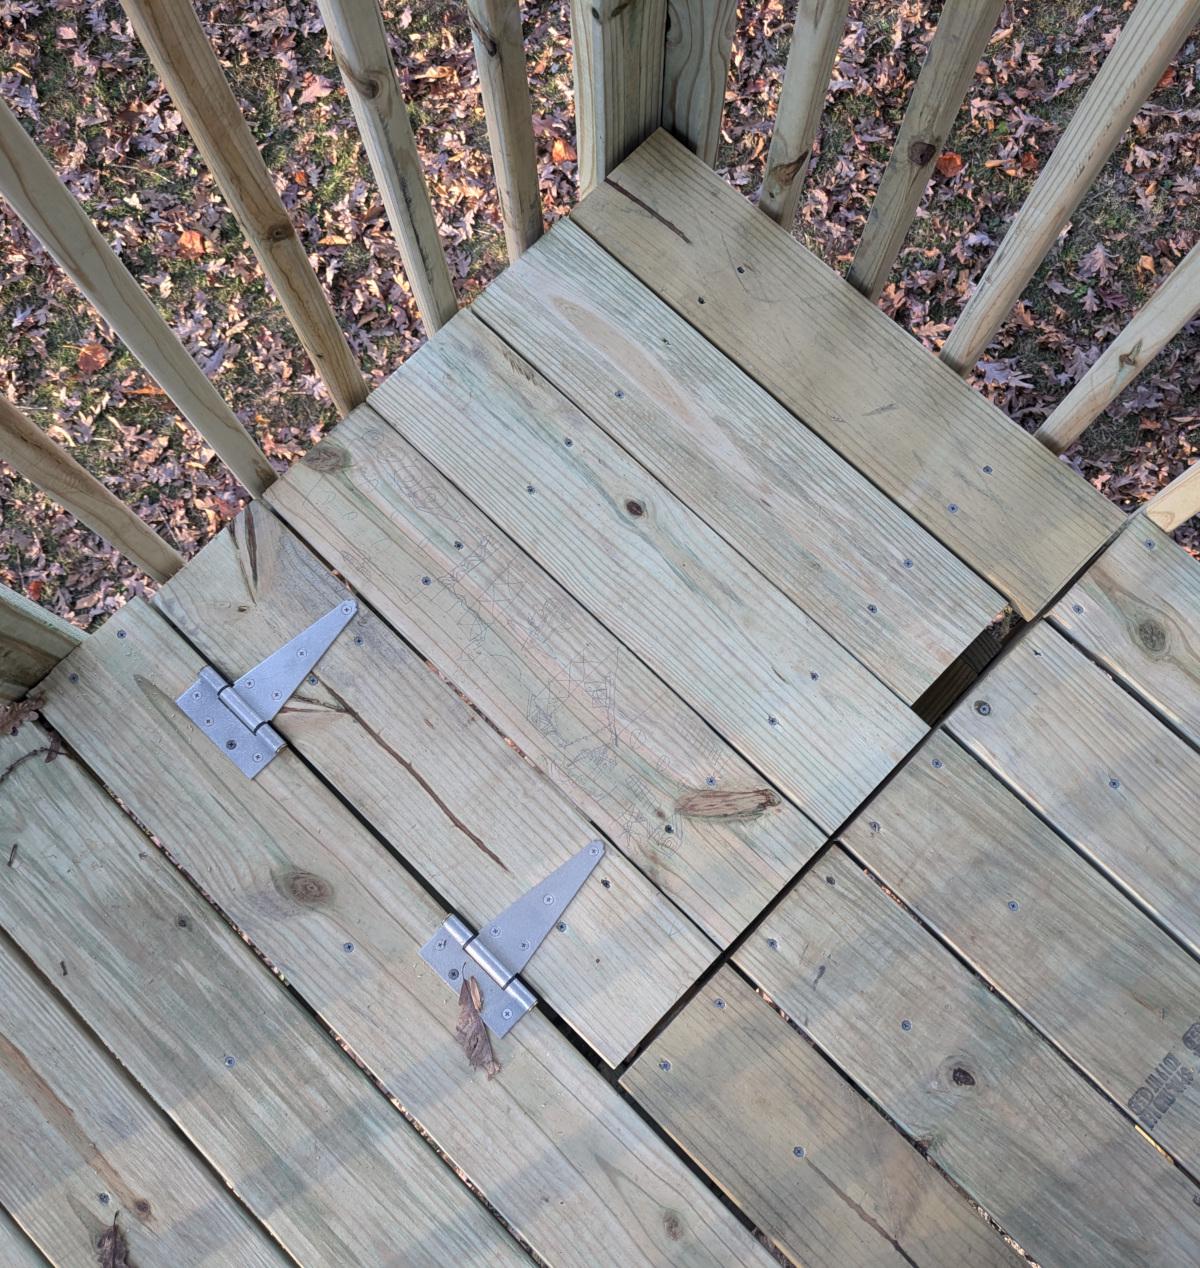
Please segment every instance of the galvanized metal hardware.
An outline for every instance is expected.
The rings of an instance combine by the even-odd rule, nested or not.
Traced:
[[[455,915],[450,915],[432,939],[421,950],[421,956],[458,995],[465,975],[475,976],[483,1000],[479,1015],[497,1037],[505,1035],[538,1001],[518,976],[549,932],[561,921],[562,914],[606,852],[603,842],[595,839],[508,907],[476,935]]]
[[[357,612],[357,602],[348,598],[230,685],[212,666],[204,666],[196,680],[178,698],[176,704],[234,763],[243,774],[253,779],[286,744],[270,722]]]

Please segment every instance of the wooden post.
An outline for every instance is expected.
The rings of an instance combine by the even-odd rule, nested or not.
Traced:
[[[1145,503],[1142,509],[1144,514],[1160,528],[1167,532],[1171,532],[1183,525],[1187,520],[1200,513],[1200,461],[1193,464]]]
[[[457,303],[406,107],[389,50],[377,0],[317,0],[407,276],[427,331],[433,333],[455,315]]]
[[[6,104],[0,100],[0,192],[179,409],[252,495],[259,497],[275,478],[273,469],[252,438],[167,325],[155,307],[60,180]]]
[[[719,142],[723,105],[737,20],[737,0],[668,0],[662,111],[662,125],[710,166],[715,166]]]
[[[1067,126],[946,341],[940,357],[956,371],[965,375],[974,367],[1120,139],[1200,16],[1200,0],[1139,0],[1118,39]]]
[[[532,126],[532,115],[524,51],[519,0],[468,0],[468,9],[509,260],[514,261],[541,236],[544,227]]]
[[[662,108],[666,0],[571,0],[571,26],[574,48],[575,101],[579,190],[582,198],[661,124]]]
[[[848,0],[798,0],[792,40],[764,175],[759,194],[759,208],[790,232],[821,118],[836,56],[846,24]]]
[[[339,413],[344,415],[367,397],[366,383],[319,282],[210,43],[189,0],[121,0],[131,22],[262,267],[300,341],[328,389]]]
[[[917,81],[848,276],[850,283],[874,302],[882,293],[938,158],[943,149],[979,61],[994,30],[1003,0],[947,0],[939,19],[931,46]]]
[[[87,637],[82,631],[8,587],[0,585],[0,700],[15,700],[21,698],[44,678]]]
[[[1060,453],[1076,440],[1098,415],[1132,382],[1184,325],[1200,312],[1200,246],[1198,242],[1173,270],[1059,405],[1034,433],[1054,453]]]
[[[61,447],[49,438],[31,419],[5,398],[0,395],[0,458],[122,553],[156,581],[164,582],[184,564],[184,558]]]

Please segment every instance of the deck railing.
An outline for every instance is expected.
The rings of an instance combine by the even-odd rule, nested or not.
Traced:
[[[656,128],[665,126],[710,165],[715,164],[734,33],[736,0],[571,0],[580,194],[585,194]],[[343,415],[365,398],[366,384],[190,0],[122,0],[130,20],[337,409]],[[942,360],[961,373],[971,372],[1175,54],[1200,19],[1200,0],[1139,0],[941,349]],[[276,476],[269,462],[54,171],[8,106],[0,101],[0,193],[252,497],[260,495]],[[427,332],[451,319],[458,305],[377,0],[317,0],[405,270]],[[885,287],[1001,9],[1001,0],[947,0],[848,275],[851,284],[874,301]],[[469,0],[469,13],[508,257],[515,260],[544,230],[518,0]],[[847,0],[797,0],[795,28],[758,202],[763,212],[790,229],[802,191],[847,16]],[[0,408],[0,457],[159,582],[173,574],[183,559],[8,400]],[[1200,309],[1199,245],[1187,255],[1035,433],[1055,453],[1069,446]],[[19,696],[70,648],[77,632],[0,586],[0,698]],[[1156,524],[1170,530],[1200,511],[1200,473],[1193,466],[1140,508]]]

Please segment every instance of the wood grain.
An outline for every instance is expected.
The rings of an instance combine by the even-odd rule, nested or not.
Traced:
[[[1026,200],[1019,209],[942,348],[941,359],[956,372],[966,374],[975,366],[1036,270],[1051,249],[1125,131],[1200,18],[1200,0],[1138,0],[1116,42],[1063,131]]]
[[[1200,756],[1050,626],[1038,626],[1000,659],[945,722],[948,729],[1083,852],[1195,950],[1200,949],[1200,855],[1193,829],[1200,811]]]
[[[21,699],[87,636],[84,632],[16,591],[0,585],[0,701]]]
[[[253,496],[258,496],[275,479],[275,472],[255,442],[160,315],[157,309],[52,169],[5,102],[0,102],[0,192],[54,259],[90,301],[179,410]]]
[[[507,270],[473,305],[473,311],[811,617],[911,705],[969,644],[1006,608],[1003,599],[624,269],[570,221],[563,221],[514,269]]]
[[[0,1207],[0,1261],[14,1268],[51,1268],[49,1262],[16,1225],[6,1210]]]
[[[495,1046],[504,1071],[492,1081],[470,1071],[454,1038],[455,997],[419,958],[418,950],[445,914],[289,749],[250,782],[178,710],[173,700],[197,673],[202,662],[153,610],[135,601],[105,625],[52,681],[48,717],[282,974],[539,1253],[555,1263],[769,1264],[763,1250],[537,1009]],[[108,721],[120,712],[123,743],[113,745]]]
[[[770,779],[827,831],[841,822],[920,738],[924,729],[914,714],[574,406],[468,311],[371,396],[373,406]]]
[[[223,70],[190,0],[122,0],[123,7],[163,84],[264,271],[297,336],[341,415],[365,399],[367,389],[363,374],[321,286]]]
[[[942,731],[938,733],[847,829],[842,838],[852,853],[1125,1109],[1164,1148],[1195,1173],[1200,1169],[1200,1088],[1165,1073],[1200,1063],[1200,965]]]
[[[368,820],[471,926],[477,930],[595,837],[595,829],[579,811],[374,615],[364,611],[330,649],[275,721],[278,731]],[[717,949],[620,851],[610,848],[596,880],[585,887],[563,918],[567,928],[538,952],[523,977],[612,1066],[621,1061],[717,955]],[[203,550],[176,583],[160,591],[154,602],[198,650],[232,679],[334,607],[346,594],[344,587],[269,510],[249,510]]]
[[[723,946],[744,929],[824,841],[824,834],[776,791],[606,629],[378,415],[364,407],[288,472],[271,504],[365,595],[390,625],[424,653],[666,893]],[[693,813],[694,797],[709,792],[752,799],[758,813],[715,817]]]
[[[1134,521],[1095,562],[1049,614],[1054,624],[1200,748],[1200,564],[1160,529],[1145,521]]]
[[[408,113],[392,57],[377,0],[318,0],[318,4],[405,270],[427,332],[434,333],[456,313],[457,302]]]
[[[608,173],[661,123],[667,0],[571,0],[571,27],[579,191],[581,196],[604,180]]]
[[[124,555],[157,582],[163,582],[183,565],[183,557],[112,493],[22,411],[0,395],[0,458]]]
[[[1200,312],[1200,242],[1183,258],[1065,397],[1033,434],[1054,453],[1061,453],[1131,384],[1175,335]]]
[[[622,1085],[785,1255],[812,1268],[880,1268],[913,1264],[1016,1268],[1019,1260],[1000,1237],[886,1119],[736,973],[724,967],[668,1026],[622,1077]]]
[[[723,106],[737,21],[737,0],[668,0],[661,124],[709,166],[715,166],[720,137]]]
[[[19,766],[6,783],[0,823],[4,841],[18,840],[18,852],[0,887],[0,923],[236,1194],[300,1263],[442,1265],[448,1257],[478,1265],[520,1262],[517,1246],[300,1005],[75,760],[61,756],[49,765],[36,758]],[[81,1188],[88,1225],[121,1210],[123,1225],[147,1223],[135,1204],[136,1183],[97,1183],[94,1176]],[[276,903],[318,900],[317,877],[281,879]],[[0,765],[46,741],[25,727],[17,738],[0,741]],[[218,1209],[226,1199],[224,1187],[195,1184],[195,1191]],[[202,1211],[192,1209],[184,1223],[194,1238],[203,1232]],[[189,1264],[192,1256],[182,1254],[132,1262]],[[179,1195],[165,1209],[177,1209],[191,1190],[172,1174]],[[37,1165],[21,1151],[13,1161],[23,1171]],[[107,1189],[117,1201],[98,1207],[95,1194]],[[199,789],[183,779],[180,796]],[[217,1262],[241,1265],[232,1252]]]
[[[1121,512],[970,389],[860,294],[769,221],[665,132],[658,132],[572,213],[572,219],[775,397],[1010,600],[1027,617],[1047,604],[1123,520]]]
[[[871,301],[876,301],[885,288],[938,159],[942,152],[982,56],[996,25],[1003,0],[951,0],[942,7],[929,50],[914,87],[884,173],[877,190],[846,280]]]
[[[468,0],[468,10],[497,192],[504,229],[508,260],[513,262],[542,235],[544,226],[532,127],[532,117],[519,0]]]
[[[906,1132],[1038,1262],[1088,1265],[1189,1265],[1200,1255],[1200,1206],[1193,1201],[1198,1189],[1019,1017],[837,848],[808,874],[735,956],[738,963],[848,1076]]]
[[[279,1268],[287,1261],[260,1226],[253,1221],[102,1048],[97,1045],[41,980],[25,965],[4,939],[0,939],[0,1126],[5,1142],[0,1154],[0,1200],[55,1265],[96,1268],[98,1239],[117,1219],[133,1264],[184,1264],[217,1268],[231,1264]]]
[[[836,56],[846,25],[849,0],[798,0],[787,63],[758,201],[760,209],[790,233],[828,92]]]

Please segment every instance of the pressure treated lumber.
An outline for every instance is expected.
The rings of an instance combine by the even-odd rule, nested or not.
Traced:
[[[519,0],[467,0],[474,49],[509,262],[513,262],[542,235],[544,226],[534,148],[531,108]]]
[[[724,967],[668,1026],[622,1078],[622,1085],[646,1111],[721,1187],[726,1194],[785,1255],[812,1268],[899,1268],[907,1264],[1015,1268],[1019,1260],[1002,1239],[889,1122],[735,972]]]
[[[472,310],[792,600],[911,705],[921,697],[942,672],[1006,607],[1004,599],[805,427],[570,221],[563,221],[516,268],[508,270],[475,301]]]
[[[1135,520],[1092,565],[1050,613],[1051,621],[1200,749],[1200,564],[1153,524]]]
[[[96,1268],[98,1241],[116,1222],[127,1244],[130,1264],[184,1264],[217,1268],[232,1264],[256,1268],[281,1268],[286,1258],[123,1073],[107,1052],[101,1049],[4,939],[0,937],[0,1131],[5,1145],[0,1151],[0,1200],[45,1254],[64,1268]]]
[[[132,25],[252,249],[300,341],[342,416],[366,398],[366,382],[283,203],[191,0],[121,0]]]
[[[0,395],[0,458],[123,554],[156,581],[163,582],[183,565],[183,557],[92,475],[22,411]]]
[[[380,195],[404,265],[405,272],[427,331],[432,334],[455,314],[457,303],[407,110],[387,40],[377,0],[317,0]]]
[[[36,756],[16,767],[5,784],[0,820],[4,840],[20,842],[0,889],[0,923],[243,1202],[299,1263],[359,1264],[515,1263],[522,1258],[512,1240],[335,1043],[72,757],[60,756],[48,765]],[[300,902],[320,903],[315,877],[277,865],[275,885],[256,899],[285,911]],[[144,1219],[136,1207],[137,1186],[121,1185],[112,1206],[95,1206],[95,1195],[110,1186],[88,1181],[84,1209],[109,1218],[120,1208],[123,1224]],[[17,738],[0,740],[1,766],[46,744],[46,736],[24,727]],[[198,787],[178,770],[182,799]],[[188,1264],[190,1255],[157,1257],[153,1262]],[[240,1266],[242,1259],[231,1253],[218,1263]]]
[[[853,855],[1133,1117],[1143,1129],[1193,1173],[1200,1171],[1200,1091],[1183,1072],[1200,1062],[1200,965],[944,732],[937,732],[845,831],[842,839]]]
[[[1147,519],[1164,531],[1170,532],[1182,526],[1187,520],[1200,513],[1200,463],[1195,462],[1175,478],[1163,489],[1147,501],[1141,509]]]
[[[830,831],[847,816],[923,735],[920,720],[839,645],[747,564],[690,510],[634,461],[527,363],[467,311],[372,394],[371,404],[471,498],[820,826]]]
[[[721,120],[737,19],[737,0],[668,0],[661,124],[710,167],[715,165],[721,132]]]
[[[686,913],[723,946],[743,931],[824,841],[824,834],[778,793],[605,628],[372,410],[363,407],[286,474],[271,505],[366,597],[391,626],[418,648]]]
[[[601,182],[641,141],[660,125],[662,110],[664,53],[667,0],[571,0],[571,26],[579,192],[581,197]]]
[[[0,1207],[0,1261],[14,1268],[51,1268],[49,1263],[28,1238],[16,1225],[7,1211]]]
[[[1123,135],[1200,17],[1200,0],[1138,0],[1116,42],[1069,121],[1024,203],[1017,213],[942,348],[941,359],[956,372],[966,375],[975,365],[1064,228]]]
[[[374,615],[364,611],[324,656],[276,720],[276,728],[469,924],[477,930],[595,837],[595,829],[580,812]],[[535,956],[523,978],[612,1065],[619,1063],[712,961],[718,949],[617,850],[610,848],[597,877],[573,902],[552,951]],[[196,648],[232,680],[267,653],[288,641],[344,599],[346,589],[269,510],[249,510],[201,551],[190,568],[156,596],[155,603]]]
[[[923,350],[875,306],[769,221],[662,130],[622,164],[613,179],[576,207],[571,218],[800,419],[1000,591],[1027,617],[1040,610],[1123,522],[1122,513]]]
[[[884,173],[877,190],[847,280],[866,297],[876,302],[886,285],[924,193],[998,19],[1003,0],[951,0],[943,6],[928,53],[914,87]]]
[[[0,701],[19,699],[35,686],[86,637],[84,632],[16,591],[0,585]]]
[[[768,1264],[766,1253],[537,1009],[494,1046],[504,1069],[493,1081],[470,1069],[453,1035],[458,1004],[417,953],[446,914],[288,748],[250,782],[173,704],[203,663],[151,608],[135,601],[107,623],[51,681],[48,718],[245,934],[285,975],[290,985],[347,1044],[517,1231],[551,1263]],[[121,745],[112,744],[110,720],[119,710],[123,723]]]
[[[1200,244],[1196,244],[1173,270],[1062,401],[1033,434],[1053,452],[1060,453],[1076,440],[1105,408],[1143,371],[1162,349],[1200,310]]]
[[[848,0],[798,0],[788,59],[758,201],[759,207],[773,220],[790,231],[809,164],[847,16]]]
[[[851,860],[835,848],[812,869],[737,953],[736,961],[837,1065],[908,1134],[1038,1262],[1073,1265],[1190,1265],[1200,1253],[1200,1208],[1196,1186],[1137,1131],[1133,1124]]]
[[[1200,854],[1194,829],[1200,810],[1200,755],[1052,627],[1040,624],[995,664],[947,720],[946,727],[1089,858],[1146,907],[1195,952],[1200,946]]]
[[[160,315],[157,309],[53,170],[5,102],[0,102],[0,192],[54,259],[90,301],[179,410],[252,495],[259,496],[275,477],[273,469],[252,438]]]

